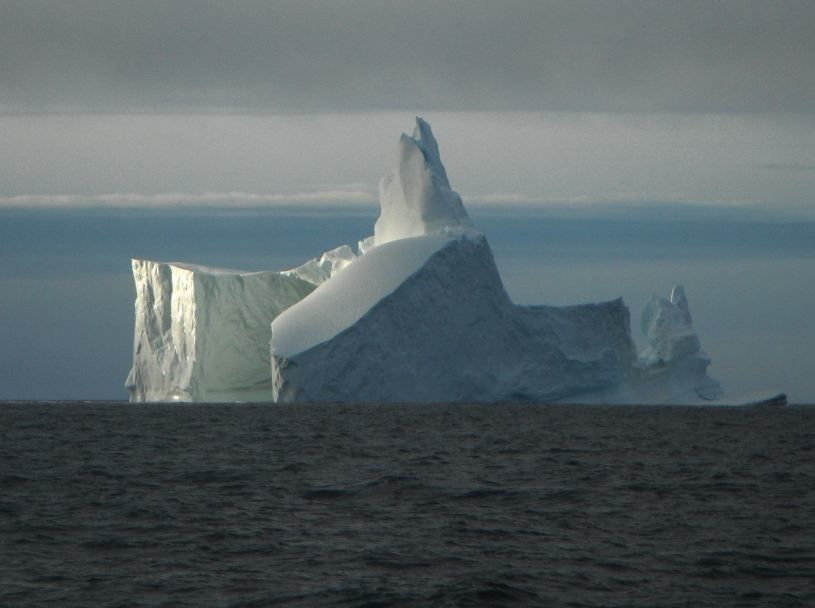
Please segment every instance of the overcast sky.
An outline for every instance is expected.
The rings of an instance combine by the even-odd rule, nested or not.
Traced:
[[[411,130],[414,118],[410,112],[379,113],[226,115],[220,114],[91,114],[0,116],[0,207],[62,207],[100,205],[151,207],[183,205],[257,206],[335,204],[376,205],[378,179],[394,166],[399,133]],[[451,181],[469,206],[515,203],[539,205],[658,207],[679,202],[693,211],[704,207],[815,218],[815,117],[776,115],[593,114],[587,113],[422,112],[434,128]]]
[[[813,112],[815,108],[815,4],[810,0],[692,0],[670,1],[616,0],[489,0],[231,0],[2,0],[0,26],[0,103],[6,110],[75,109],[250,109],[266,111],[485,110],[728,112]]]
[[[208,205],[249,206],[321,202],[375,205],[377,180],[390,168],[399,132],[411,129],[414,114],[422,114],[434,126],[453,184],[469,204],[579,202],[658,204],[669,202],[751,208],[814,216],[811,194],[815,189],[815,3],[810,0],[532,1],[234,0],[0,0],[0,207],[103,205],[135,206]]]

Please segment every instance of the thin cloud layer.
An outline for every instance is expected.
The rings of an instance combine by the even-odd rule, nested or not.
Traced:
[[[812,112],[815,95],[815,42],[815,4],[810,0],[685,0],[681,2],[565,0],[510,0],[506,2],[417,0],[410,2],[371,0],[237,0],[228,3],[191,0],[4,0],[0,24],[0,107],[6,111],[81,110],[112,111],[132,110],[361,111],[423,108],[438,110],[546,110],[648,112]]]
[[[158,208],[191,207],[245,208],[296,205],[300,206],[351,205],[372,204],[376,199],[371,192],[363,190],[326,190],[285,194],[235,192],[219,192],[185,193],[181,192],[148,194],[140,193],[109,193],[97,195],[65,194],[27,194],[11,196],[0,196],[0,208],[24,209],[43,208],[47,209],[100,207],[107,208]]]
[[[313,207],[348,203],[375,206],[378,179],[393,169],[397,136],[414,121],[410,113],[334,113],[299,115],[58,115],[0,116],[0,207],[139,206],[285,206],[294,202]],[[812,209],[815,138],[815,115],[635,115],[631,114],[455,112],[425,115],[433,125],[451,181],[469,205],[531,205],[567,202],[611,201],[615,205],[638,200],[648,204],[667,201],[746,206],[757,204],[784,210]]]
[[[282,194],[239,192],[110,193],[95,195],[71,194],[25,194],[0,197],[0,211],[73,210],[114,210],[152,211],[189,210],[200,213],[233,211],[274,212],[309,214],[316,211],[324,214],[333,210],[344,214],[364,211],[376,216],[377,196],[369,190],[347,190],[337,189]],[[553,217],[655,219],[712,220],[727,218],[743,221],[784,220],[813,221],[815,212],[810,206],[788,206],[782,211],[768,204],[683,199],[676,197],[657,197],[639,194],[592,199],[584,196],[571,198],[535,196],[521,193],[462,194],[467,207],[481,216],[511,217],[542,214]]]

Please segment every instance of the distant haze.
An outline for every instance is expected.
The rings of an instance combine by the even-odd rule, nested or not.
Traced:
[[[213,206],[246,207],[325,203],[376,205],[378,179],[393,167],[399,133],[412,127],[413,112],[324,114],[76,114],[0,116],[0,207],[128,206],[133,207]],[[666,204],[683,204],[692,208],[714,207],[741,208],[744,212],[815,217],[815,115],[760,115],[610,114],[529,112],[419,112],[432,123],[452,183],[469,205],[550,204],[662,207]]]

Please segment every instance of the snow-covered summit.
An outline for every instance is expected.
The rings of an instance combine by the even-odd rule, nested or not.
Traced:
[[[398,159],[396,169],[380,181],[379,190],[381,213],[374,230],[374,244],[378,245],[400,239],[435,233],[445,230],[471,229],[473,225],[464,207],[460,195],[452,189],[440,156],[438,144],[428,123],[417,116],[413,135],[402,134],[398,146]]]

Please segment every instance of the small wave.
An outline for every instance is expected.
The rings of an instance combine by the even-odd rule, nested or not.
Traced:
[[[541,596],[534,591],[500,582],[487,581],[476,583],[463,583],[448,589],[441,589],[431,596],[428,605],[443,606],[477,607],[488,606],[498,607],[524,605],[543,605]]]
[[[251,481],[251,475],[239,470],[203,469],[201,470],[195,470],[186,472],[174,478],[173,482],[184,484],[221,484],[245,482]]]
[[[19,475],[11,474],[0,476],[0,487],[5,487],[7,488],[32,481],[27,477]]]
[[[509,498],[516,496],[518,492],[514,491],[490,488],[479,488],[455,494],[452,498],[459,500],[470,500],[493,499],[498,498],[502,499]]]

